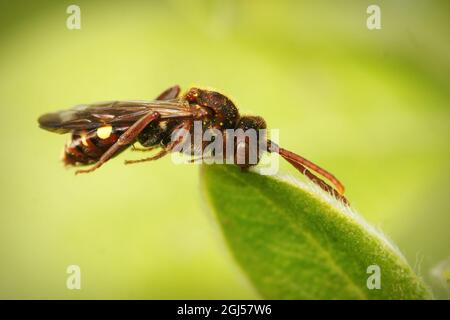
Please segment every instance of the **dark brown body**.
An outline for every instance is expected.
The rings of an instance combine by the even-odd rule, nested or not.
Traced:
[[[172,87],[156,98],[156,100],[170,100],[177,99],[188,101],[186,110],[193,111],[203,107],[207,110],[205,116],[201,119],[203,129],[209,129],[213,128],[222,131],[226,129],[235,129],[239,119],[239,114],[238,110],[231,100],[219,93],[195,88],[190,89],[183,97],[179,98],[179,91],[178,87]],[[84,130],[71,132],[71,139],[66,145],[64,151],[63,160],[66,165],[86,165],[96,163],[107,150],[118,141],[119,137],[130,127],[115,127],[106,125],[89,131]],[[190,120],[167,119],[167,120],[154,121],[148,124],[138,135],[136,139],[141,145],[148,148],[167,147],[171,140],[171,134],[175,128],[180,127],[182,123]],[[110,127],[111,131],[107,137],[100,134],[104,129]],[[127,148],[129,146],[125,146],[114,155],[116,155]]]
[[[39,118],[39,123],[42,128],[59,133],[71,133],[71,140],[65,145],[63,160],[66,165],[81,165],[94,164],[89,169],[76,171],[76,173],[85,173],[93,171],[137,141],[146,148],[133,150],[148,151],[159,148],[159,152],[151,157],[126,162],[133,163],[156,160],[173,151],[183,142],[178,139],[173,139],[172,134],[179,129],[185,129],[193,134],[195,121],[201,122],[202,131],[209,129],[216,129],[223,134],[228,129],[257,130],[266,129],[266,124],[263,118],[256,116],[240,116],[238,109],[230,99],[218,92],[196,88],[192,88],[180,97],[180,89],[177,85],[165,91],[152,101],[119,101],[89,105],[83,105],[59,112],[46,114]],[[274,152],[278,153],[307,177],[323,189],[348,204],[343,194],[344,186],[330,173],[315,164],[296,154],[279,147],[271,141],[258,133],[257,139],[267,141],[267,152]],[[249,145],[247,139],[233,150],[234,156],[243,151],[247,158],[249,151]],[[321,179],[312,173],[308,168],[325,177],[337,187],[337,191]],[[260,155],[258,152],[256,163],[245,162],[237,165],[244,169],[258,163]],[[206,143],[201,148],[206,148]]]

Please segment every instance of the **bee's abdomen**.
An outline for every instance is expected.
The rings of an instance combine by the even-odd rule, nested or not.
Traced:
[[[126,128],[114,128],[110,126],[105,126],[94,130],[86,131],[74,131],[71,135],[71,139],[66,143],[62,160],[67,165],[85,165],[97,162],[100,158],[119,138]]]

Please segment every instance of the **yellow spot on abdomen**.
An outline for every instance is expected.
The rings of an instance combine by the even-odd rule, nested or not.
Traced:
[[[105,126],[97,129],[97,136],[101,139],[105,139],[109,138],[112,132],[112,126]]]

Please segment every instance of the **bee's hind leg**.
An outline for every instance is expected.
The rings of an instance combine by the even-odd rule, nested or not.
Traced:
[[[184,135],[180,135],[176,140],[170,142],[169,144],[156,154],[150,157],[145,158],[136,160],[127,160],[126,159],[125,164],[131,164],[152,161],[159,159],[163,157],[174,150],[177,145],[183,142],[183,141],[185,137]],[[183,129],[188,130],[192,124],[191,121],[186,121],[188,122],[183,123],[176,128],[175,130],[179,129]]]
[[[74,174],[87,173],[91,172],[97,169],[105,163],[118,152],[133,142],[140,133],[147,125],[153,121],[158,119],[161,115],[157,112],[149,113],[141,118],[125,131],[120,137],[100,158],[93,166],[87,169],[83,170],[77,170]]]

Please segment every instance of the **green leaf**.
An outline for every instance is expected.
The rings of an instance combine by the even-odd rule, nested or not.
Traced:
[[[230,165],[203,165],[202,170],[202,188],[220,226],[227,244],[233,256],[262,298],[273,299],[428,299],[433,297],[420,278],[415,274],[399,251],[378,231],[367,223],[355,212],[311,185],[306,185],[293,181],[288,182],[251,172],[241,172],[238,167]],[[375,274],[369,267],[376,264],[380,269],[380,289],[368,289],[367,282],[373,283]]]

